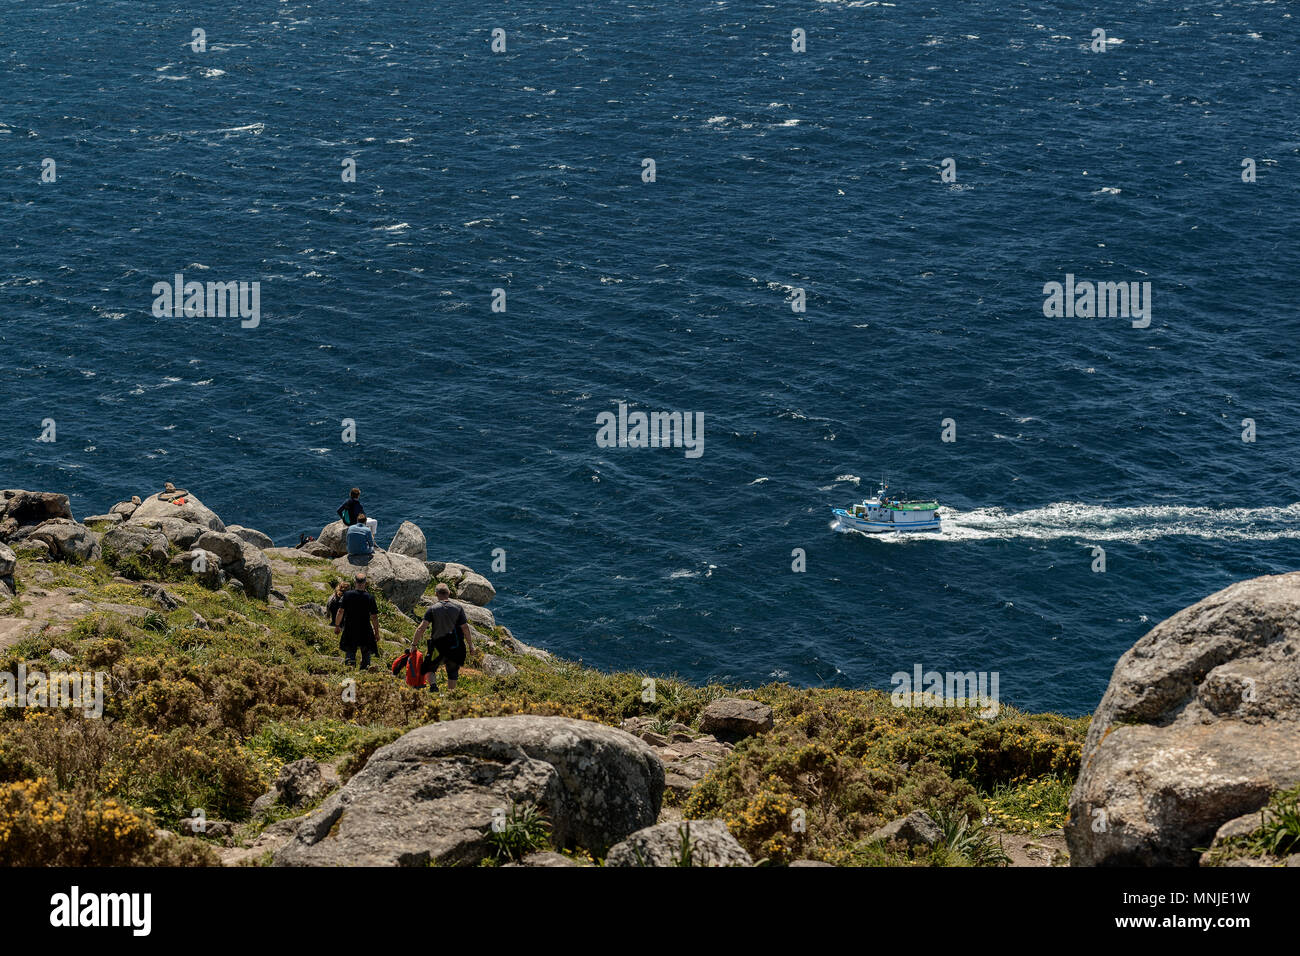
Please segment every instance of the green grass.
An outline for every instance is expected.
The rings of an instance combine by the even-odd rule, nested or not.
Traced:
[[[1043,777],[999,785],[983,797],[990,824],[1009,832],[1037,835],[1064,827],[1068,813],[1069,796],[1073,785],[1072,778],[1059,775],[1049,775]]]
[[[671,675],[595,671],[578,662],[513,654],[482,627],[455,694],[414,691],[383,666],[414,633],[418,621],[379,598],[380,627],[391,635],[370,673],[344,667],[331,626],[292,604],[328,602],[328,593],[312,587],[338,574],[328,560],[288,558],[300,573],[276,582],[291,604],[281,610],[226,589],[210,591],[182,571],[166,587],[185,604],[167,613],[144,596],[136,584],[116,582],[109,563],[42,564],[55,578],[44,586],[83,587],[93,600],[148,608],[146,617],[130,620],[109,611],[90,614],[61,633],[31,637],[0,653],[0,671],[44,656],[57,647],[75,656],[69,666],[108,671],[110,688],[104,721],[84,721],[61,710],[37,714],[0,710],[0,784],[43,776],[64,790],[95,793],[153,813],[156,823],[175,827],[197,805],[212,819],[231,819],[253,832],[268,819],[250,814],[251,804],[285,764],[304,757],[334,763],[345,780],[379,747],[415,726],[439,720],[517,714],[565,715],[616,726],[629,717],[646,717],[651,727],[667,735],[675,723],[698,728],[704,707],[721,696],[742,694],[771,704],[777,717],[775,730],[742,743],[683,803],[687,818],[723,817],[754,859],[775,864],[802,857],[875,865],[986,865],[996,861],[978,822],[986,815],[1034,833],[1059,826],[1088,721],[1021,713],[1007,706],[991,721],[953,710],[895,709],[886,693],[773,684],[743,692],[717,684],[697,686]],[[864,841],[871,830],[914,809],[927,809],[946,820],[946,843],[932,852],[903,852]],[[485,650],[508,660],[518,669],[511,677],[493,677],[478,669]],[[538,831],[539,823],[520,810],[510,839]],[[796,809],[806,818],[806,829],[790,825]],[[592,861],[581,847],[565,849],[578,860]],[[502,852],[522,852],[522,838]]]

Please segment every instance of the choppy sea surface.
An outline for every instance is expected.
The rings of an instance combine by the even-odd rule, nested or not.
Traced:
[[[1300,568],[1300,419],[1296,253],[1300,204],[1299,16],[1288,2],[1007,3],[729,2],[149,3],[98,1],[0,5],[0,406],[0,486],[69,491],[78,517],[174,480],[230,521],[261,528],[285,545],[319,529],[354,483],[386,537],[406,518],[426,529],[432,558],[464,561],[494,580],[497,616],[525,640],[596,666],[726,680],[888,688],[897,670],[998,671],[1003,702],[1076,714],[1094,709],[1117,657],[1160,619],[1235,580]],[[948,510],[944,534],[887,540],[831,532],[829,510],[865,496],[883,472],[894,489],[939,499]],[[705,451],[598,447],[596,416],[622,402],[637,410],[703,413]],[[193,281],[260,281],[261,319],[154,316],[152,286],[179,273]],[[1044,285],[1064,278],[1152,283],[1151,320],[1044,316]],[[806,30],[807,52],[791,51],[793,29]],[[39,442],[45,418],[56,421],[56,442]],[[491,52],[492,29],[505,30],[506,52]]]

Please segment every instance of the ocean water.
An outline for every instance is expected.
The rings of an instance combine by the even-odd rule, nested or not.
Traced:
[[[1240,578],[1300,569],[1298,319],[1295,293],[1300,142],[1295,5],[1262,0],[1185,3],[570,2],[136,3],[5,3],[0,41],[0,355],[0,486],[68,491],[79,517],[174,480],[231,521],[259,527],[285,545],[319,529],[354,483],[386,536],[405,518],[426,529],[432,557],[469,563],[497,585],[496,615],[524,639],[596,666],[735,681],[888,688],[894,671],[996,670],[1004,702],[1077,714],[1094,709],[1117,657],[1163,617]],[[949,511],[943,535],[887,540],[830,532],[829,510],[865,496],[884,473],[894,489],[939,499]],[[598,447],[595,416],[618,406],[704,414],[704,451]],[[261,324],[243,329],[238,318],[154,316],[152,286],[179,273],[190,281],[260,281]],[[1119,318],[1045,317],[1043,285],[1066,278],[1152,283],[1150,326]],[[1091,52],[1093,28],[1106,29],[1107,52]],[[807,52],[791,51],[792,29],[807,31]],[[55,419],[57,441],[39,442],[44,419]],[[57,182],[41,182],[43,159],[56,161]]]

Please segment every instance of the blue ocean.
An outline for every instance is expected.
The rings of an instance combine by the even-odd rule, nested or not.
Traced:
[[[0,199],[1,486],[68,492],[78,518],[175,481],[231,522],[257,527],[285,545],[319,531],[354,484],[386,540],[403,519],[427,531],[431,558],[467,563],[494,581],[496,616],[524,640],[591,665],[732,682],[882,688],[912,669],[998,672],[1003,703],[1080,715],[1095,708],[1118,656],[1161,619],[1240,578],[1300,569],[1300,324],[1295,287],[1300,204],[1300,14],[1273,0],[1105,3],[643,2],[9,2],[0,6]],[[944,505],[944,532],[886,538],[832,532],[829,511],[870,495],[883,475],[894,490]],[[703,451],[598,445],[597,416],[618,407],[703,416]],[[156,314],[154,287],[184,281],[260,283],[260,319]],[[1045,314],[1046,284],[1149,283],[1148,315]]]

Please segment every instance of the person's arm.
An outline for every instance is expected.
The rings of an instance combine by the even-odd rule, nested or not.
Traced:
[[[468,623],[463,623],[461,627],[466,646],[466,652],[467,656],[473,654],[472,633],[472,629]]]
[[[428,622],[426,618],[420,621],[413,638],[413,646],[418,646],[419,643],[423,638],[428,628]]]
[[[336,634],[340,632],[342,627],[344,614],[343,608],[340,606],[335,616],[334,627]]]

